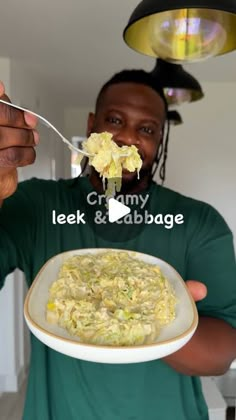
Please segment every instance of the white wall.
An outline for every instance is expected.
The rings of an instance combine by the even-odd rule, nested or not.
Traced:
[[[64,123],[65,123],[64,127],[67,138],[71,140],[73,136],[86,136],[87,128],[87,120],[89,112],[93,112],[93,106],[90,108],[87,107],[81,108],[72,107],[65,109],[64,118]],[[71,172],[69,173],[66,172],[66,176],[69,177],[71,176]]]
[[[87,120],[89,112],[93,112],[94,110],[94,106],[92,105],[91,107],[79,108],[74,107],[68,108],[65,111],[65,131],[66,135],[70,138],[75,135],[83,136],[86,135],[87,125]]]

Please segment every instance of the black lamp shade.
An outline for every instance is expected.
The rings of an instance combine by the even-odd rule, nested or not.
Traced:
[[[168,119],[170,124],[175,126],[177,125],[181,125],[183,122],[182,118],[178,111],[174,110],[169,110],[167,114],[167,119]]]
[[[211,56],[227,53],[236,49],[236,0],[143,0],[136,8],[132,14],[126,27],[123,34],[125,42],[132,48],[138,52],[155,57],[159,57],[167,61],[175,63],[179,63],[199,61],[207,58]]]
[[[191,75],[183,69],[182,65],[173,64],[165,61],[161,59],[156,59],[156,65],[151,73],[155,77],[159,80],[163,88],[168,104],[169,105],[178,105],[184,102],[191,102],[199,100],[204,96],[201,86],[197,80]]]

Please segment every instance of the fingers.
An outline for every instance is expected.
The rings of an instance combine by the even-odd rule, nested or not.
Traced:
[[[15,127],[23,128],[27,129],[31,129],[36,127],[38,120],[35,116],[29,113],[21,111],[6,104],[2,103],[0,103],[0,126]],[[10,101],[7,95],[3,94],[2,96],[0,95],[2,99],[8,102],[10,102]]]
[[[188,280],[190,281],[186,281],[186,284],[194,300],[195,301],[199,301],[203,299],[207,296],[207,287],[202,283],[198,281]]]
[[[36,156],[34,148],[39,143],[39,135],[35,128],[37,124],[37,118],[33,115],[29,113],[21,111],[6,104],[0,103],[0,201],[13,194],[17,186],[17,168],[31,164],[35,161],[35,156]],[[6,94],[4,84],[0,81],[0,98],[10,103],[10,99]]]
[[[30,113],[24,112],[24,117],[25,123],[26,123],[28,127],[33,128],[35,128],[38,122],[38,118],[34,115]]]
[[[0,127],[7,127],[24,129],[29,131],[33,130],[34,141],[35,145],[39,143],[39,135],[35,128],[38,122],[38,118],[32,114],[18,110],[9,106],[5,104],[0,103]],[[9,97],[5,93],[4,86],[2,82],[0,82],[0,98],[6,100],[4,101],[10,102]],[[11,132],[12,139],[17,139],[17,134]],[[0,149],[4,147],[1,143],[1,138],[3,137],[0,132]],[[8,138],[10,136],[10,130],[8,133],[5,129],[5,134],[9,133],[8,134]],[[25,140],[26,136],[27,138],[26,133],[22,134],[22,135]],[[31,132],[28,136],[32,138]],[[14,145],[18,145],[17,143]]]
[[[5,91],[5,89],[4,85],[2,81],[0,81],[0,97],[4,95]]]
[[[1,208],[2,200],[12,195],[15,191],[17,187],[18,178],[17,171],[16,169],[11,170],[7,175],[2,175],[1,172],[1,168],[0,171],[0,206]]]
[[[38,121],[37,117],[29,113],[18,110],[5,104],[0,103],[0,125],[4,126],[17,127],[26,128],[30,129],[36,127]],[[0,80],[0,98],[10,103],[11,102],[9,98],[5,93],[5,89],[4,85]]]
[[[15,168],[25,166],[33,163],[35,160],[36,153],[33,147],[13,146],[15,147],[9,147],[1,150],[0,153],[0,177],[2,173],[3,174],[6,174],[7,171],[4,171],[5,168]]]
[[[14,128],[2,127],[0,125],[0,150],[8,147],[17,146],[35,146],[37,143],[37,138],[35,142],[35,140],[36,132],[34,136],[34,134],[33,130],[30,130]]]

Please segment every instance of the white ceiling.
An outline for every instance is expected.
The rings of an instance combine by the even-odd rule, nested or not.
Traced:
[[[139,1],[134,0],[9,0],[1,2],[0,25],[0,56],[8,57],[22,60],[41,76],[46,85],[50,85],[53,90],[60,91],[63,95],[65,104],[85,106],[92,103],[100,86],[115,72],[125,68],[143,68],[150,71],[154,66],[155,62],[152,58],[141,55],[128,48],[122,39],[122,33],[131,13]],[[194,64],[184,67],[197,77],[200,83],[206,81],[236,81],[236,52],[220,57],[214,58],[202,63]]]

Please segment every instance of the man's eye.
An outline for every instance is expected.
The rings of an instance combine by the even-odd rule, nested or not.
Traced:
[[[108,117],[107,116],[106,121],[112,124],[118,125],[121,124],[121,119],[120,119],[116,117]]]
[[[145,126],[143,127],[141,127],[140,130],[142,132],[149,135],[153,135],[154,134],[154,130],[152,128]]]

